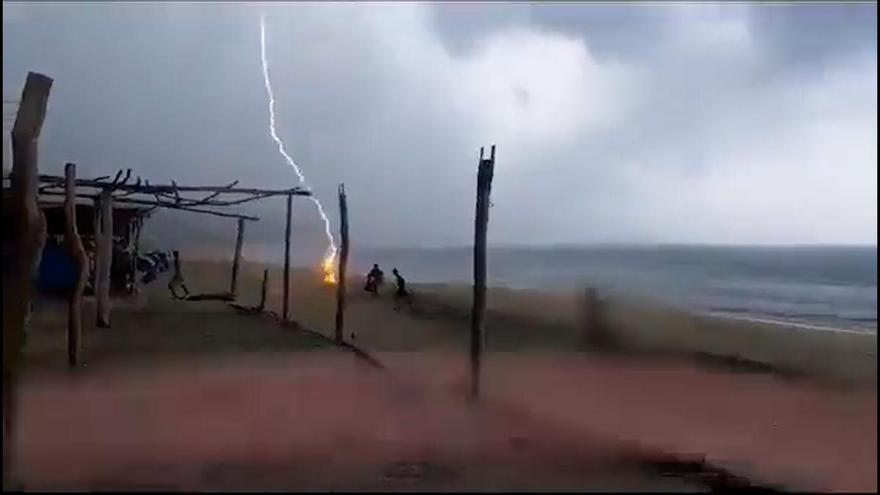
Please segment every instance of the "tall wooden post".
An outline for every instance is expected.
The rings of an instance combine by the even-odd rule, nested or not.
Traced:
[[[260,298],[260,302],[258,308],[260,312],[264,312],[265,308],[267,296],[268,276],[269,270],[264,268],[261,290]]]
[[[45,75],[29,72],[24,86],[11,136],[13,161],[11,173],[11,205],[4,213],[4,225],[10,228],[13,240],[10,244],[10,253],[3,253],[3,325],[2,329],[3,335],[3,474],[4,482],[9,479],[10,462],[13,456],[12,452],[17,391],[16,380],[25,338],[25,331],[33,288],[33,280],[46,239],[46,221],[38,203],[38,142],[45,116],[50,92],[53,80]]]
[[[284,262],[283,285],[283,307],[282,314],[284,322],[289,322],[289,316],[290,262],[290,245],[292,217],[292,205],[293,195],[288,193],[287,198],[286,218],[285,239],[285,253]]]
[[[230,286],[230,292],[233,297],[237,297],[237,289],[240,263],[243,240],[244,236],[245,220],[244,218],[238,218],[237,235],[235,249]]]
[[[335,339],[337,344],[343,343],[344,327],[344,319],[346,288],[346,274],[349,246],[347,207],[347,201],[345,191],[344,184],[340,184],[338,190],[340,214],[340,255],[338,260],[337,293],[337,306],[335,324]]]
[[[74,265],[76,275],[74,284],[70,291],[68,299],[68,362],[70,367],[75,367],[79,364],[82,344],[82,299],[88,273],[88,261],[81,237],[78,233],[76,211],[76,165],[68,162],[65,166],[65,218],[66,222],[65,237],[65,243]]]
[[[100,236],[96,231],[96,274],[95,279],[97,306],[97,327],[110,327],[110,301],[111,273],[113,246],[113,212],[112,189],[104,188],[97,199],[97,208],[99,212]]]
[[[471,395],[475,400],[479,395],[479,387],[480,369],[484,343],[484,319],[486,295],[486,245],[491,186],[494,170],[495,146],[492,145],[490,159],[483,159],[484,151],[481,147],[477,178],[474,250],[473,254],[474,270],[473,302],[471,320],[470,358],[471,372]]]

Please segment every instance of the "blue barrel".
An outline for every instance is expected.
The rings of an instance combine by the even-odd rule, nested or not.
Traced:
[[[47,243],[43,251],[39,267],[38,278],[38,286],[41,291],[52,292],[64,292],[69,290],[74,287],[76,276],[76,272],[74,263],[71,257],[62,246]]]

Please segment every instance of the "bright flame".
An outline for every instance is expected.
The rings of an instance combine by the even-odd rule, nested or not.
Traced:
[[[323,274],[323,282],[328,285],[335,285],[337,282],[335,257],[335,251],[327,254],[322,261],[321,266]]]
[[[275,126],[275,99],[270,80],[268,62],[266,52],[266,39],[265,18],[261,13],[260,20],[260,31],[262,74],[268,99],[269,123],[270,136],[276,144],[279,152],[298,177],[300,183],[305,183],[305,176],[286,150],[283,142],[277,134]],[[330,222],[319,199],[314,196],[308,196],[317,208],[324,225],[325,234],[328,240],[328,247],[324,258],[321,264],[321,268],[324,274],[323,281],[331,285],[336,283],[335,262],[337,250],[330,226]]]

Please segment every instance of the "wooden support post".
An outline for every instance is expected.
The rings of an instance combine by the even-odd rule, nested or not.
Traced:
[[[112,190],[108,188],[102,190],[96,202],[99,213],[100,236],[96,231],[96,274],[95,279],[97,307],[97,327],[110,327],[110,301],[111,273],[113,246],[113,209]]]
[[[264,312],[265,308],[267,296],[268,280],[268,276],[269,270],[264,268],[261,290],[260,298],[260,302],[258,308],[260,312]]]
[[[90,260],[90,280],[92,288],[92,295],[97,301],[98,287],[98,259],[97,257],[98,247],[101,238],[100,234],[101,230],[100,201],[100,196],[92,196],[93,206],[93,214],[92,218],[93,226],[92,230],[93,234],[92,238]]]
[[[93,238],[92,261],[92,270],[91,274],[92,284],[92,293],[97,304],[103,281],[101,275],[101,259],[99,254],[102,249],[102,237],[101,232],[102,228],[101,217],[101,195],[93,197]],[[96,315],[99,315],[97,308]]]
[[[230,287],[230,293],[233,297],[237,297],[237,289],[240,263],[242,247],[244,235],[245,219],[239,217],[237,228],[237,235],[234,256]]]
[[[137,264],[139,253],[139,246],[140,234],[143,222],[143,217],[138,217],[136,221],[133,224],[133,238],[131,242],[131,262],[130,273],[132,278],[130,288],[130,293],[134,295],[137,291]]]
[[[4,213],[4,224],[12,235],[9,253],[3,253],[3,362],[3,468],[4,490],[10,477],[9,468],[13,456],[12,452],[17,391],[16,386],[33,288],[34,275],[40,260],[46,237],[46,221],[38,203],[38,142],[45,116],[50,92],[53,80],[45,75],[29,72],[26,79],[11,136],[12,145],[11,200],[9,207]]]
[[[284,262],[283,285],[283,295],[282,318],[285,323],[289,321],[290,269],[290,246],[292,215],[292,205],[293,195],[289,194],[287,196],[286,220],[285,237],[285,253]]]
[[[495,146],[492,145],[490,159],[483,159],[484,151],[481,147],[477,178],[474,250],[473,254],[474,270],[473,302],[471,320],[470,358],[471,372],[471,395],[475,400],[479,395],[480,368],[484,344],[484,319],[486,296],[486,246],[491,186],[494,170]]]
[[[136,219],[127,224],[126,243],[126,251],[128,254],[128,264],[126,280],[126,291],[131,295],[135,293],[134,284],[136,276],[136,263],[135,248],[134,248],[137,223]]]
[[[88,258],[77,228],[75,187],[76,173],[76,164],[68,163],[65,167],[65,218],[66,222],[65,237],[65,243],[74,265],[76,276],[73,286],[70,291],[68,301],[68,331],[67,335],[68,355],[68,363],[70,367],[75,367],[79,364],[82,344],[82,299],[88,273]]]
[[[345,191],[344,184],[340,184],[338,191],[339,198],[340,218],[340,255],[338,259],[337,294],[337,306],[335,324],[335,339],[337,344],[342,344],[344,336],[344,318],[346,291],[346,272],[349,248],[349,244],[347,206],[347,201]]]
[[[125,278],[126,287],[125,288],[129,295],[134,293],[133,286],[135,263],[133,252],[133,248],[135,229],[135,220],[127,224],[125,240],[126,244],[126,252],[129,254],[127,259],[128,263],[127,274]]]

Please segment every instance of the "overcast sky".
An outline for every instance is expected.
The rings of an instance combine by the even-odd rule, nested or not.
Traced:
[[[349,195],[353,242],[363,245],[465,246],[472,239],[475,177],[479,146],[498,145],[489,240],[497,245],[608,242],[877,244],[877,5],[601,4],[528,5],[494,4],[173,4],[14,4],[3,3],[3,100],[18,98],[27,70],[40,71],[56,79],[41,146],[41,170],[60,174],[64,161],[78,162],[81,176],[105,175],[125,166],[154,182],[221,183],[236,179],[253,186],[295,186],[297,178],[278,154],[267,132],[267,105],[260,67],[259,14],[266,13],[268,55],[277,103],[278,132],[337,225],[336,184],[345,181]],[[313,204],[297,202],[295,229],[303,243],[321,244],[321,229]],[[183,213],[173,216],[174,231],[204,235],[230,225]],[[249,239],[276,238],[282,222],[283,200],[258,210],[265,217]]]

